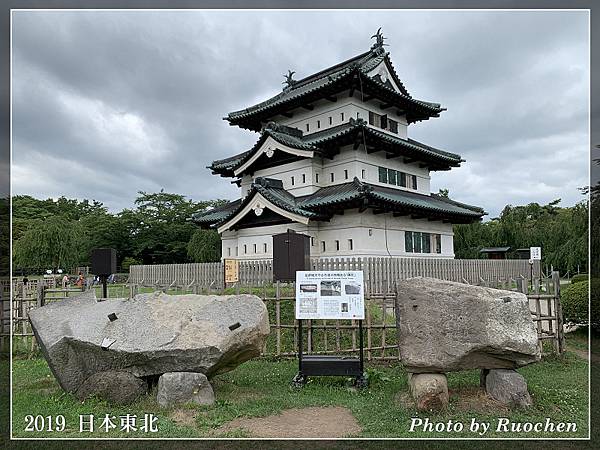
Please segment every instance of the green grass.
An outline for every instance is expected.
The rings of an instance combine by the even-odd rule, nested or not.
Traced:
[[[588,350],[588,327],[581,327],[565,335],[565,338],[567,346],[570,347],[587,352]]]
[[[231,372],[217,376],[212,381],[218,402],[211,407],[185,406],[196,411],[195,423],[191,426],[179,425],[170,417],[174,409],[158,407],[153,395],[148,395],[136,403],[126,407],[111,406],[94,398],[83,403],[61,390],[43,359],[13,360],[13,434],[20,437],[83,437],[78,431],[78,414],[92,414],[97,418],[108,414],[117,416],[129,413],[141,416],[145,413],[152,413],[158,417],[159,432],[151,437],[203,437],[214,436],[218,427],[235,418],[265,416],[277,413],[285,409],[312,406],[342,406],[350,409],[363,429],[357,437],[476,437],[471,432],[447,433],[408,432],[411,417],[428,417],[434,421],[460,421],[468,424],[473,416],[479,421],[488,421],[495,425],[498,417],[507,417],[515,421],[543,421],[547,416],[554,421],[577,422],[577,432],[560,435],[559,437],[587,437],[587,362],[571,353],[558,357],[549,357],[541,362],[519,370],[527,379],[534,406],[525,410],[515,409],[498,411],[488,408],[472,407],[464,404],[465,393],[477,391],[480,374],[476,370],[448,374],[448,380],[451,396],[448,411],[435,414],[418,413],[407,398],[407,374],[399,364],[388,367],[368,365],[373,382],[367,390],[356,391],[348,387],[348,380],[341,378],[313,378],[303,389],[295,390],[288,385],[297,370],[297,362],[291,359],[274,361],[258,359],[247,362]],[[53,415],[64,414],[68,429],[64,432],[24,432],[24,417],[28,414]],[[557,435],[538,433],[525,433],[511,434],[489,432],[484,437],[557,437]],[[126,433],[113,430],[108,433],[96,431],[93,437],[144,437],[149,435],[139,432]],[[222,437],[245,437],[244,431],[236,431]]]

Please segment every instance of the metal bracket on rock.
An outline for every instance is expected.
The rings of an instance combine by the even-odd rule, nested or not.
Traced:
[[[105,338],[104,338],[101,344],[101,349],[107,351],[112,344],[117,341],[115,339]]]

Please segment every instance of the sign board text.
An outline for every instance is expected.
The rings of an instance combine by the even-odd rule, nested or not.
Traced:
[[[364,319],[364,287],[362,271],[296,271],[296,300],[295,319]]]

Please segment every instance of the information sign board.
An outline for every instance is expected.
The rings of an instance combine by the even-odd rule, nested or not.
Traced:
[[[225,275],[225,282],[230,283],[239,282],[239,261],[235,259],[224,259]]]
[[[362,271],[296,271],[296,306],[295,315],[296,319],[364,319],[364,287]]]
[[[541,247],[530,247],[530,259],[533,260],[541,260]]]

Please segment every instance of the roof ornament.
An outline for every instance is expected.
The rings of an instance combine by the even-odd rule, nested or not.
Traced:
[[[294,86],[297,82],[298,81],[293,79],[293,75],[295,74],[295,71],[288,70],[288,74],[284,75],[285,81],[281,83],[286,85],[284,88],[284,90],[288,89]]]
[[[264,206],[259,202],[257,202],[253,208],[253,210],[256,216],[261,216],[264,210]]]
[[[380,27],[375,34],[371,36],[371,39],[375,38],[376,42],[372,45],[371,49],[375,50],[382,49],[384,45],[385,46],[388,46],[388,44],[385,44],[384,41],[386,39],[381,32],[381,27]]]

